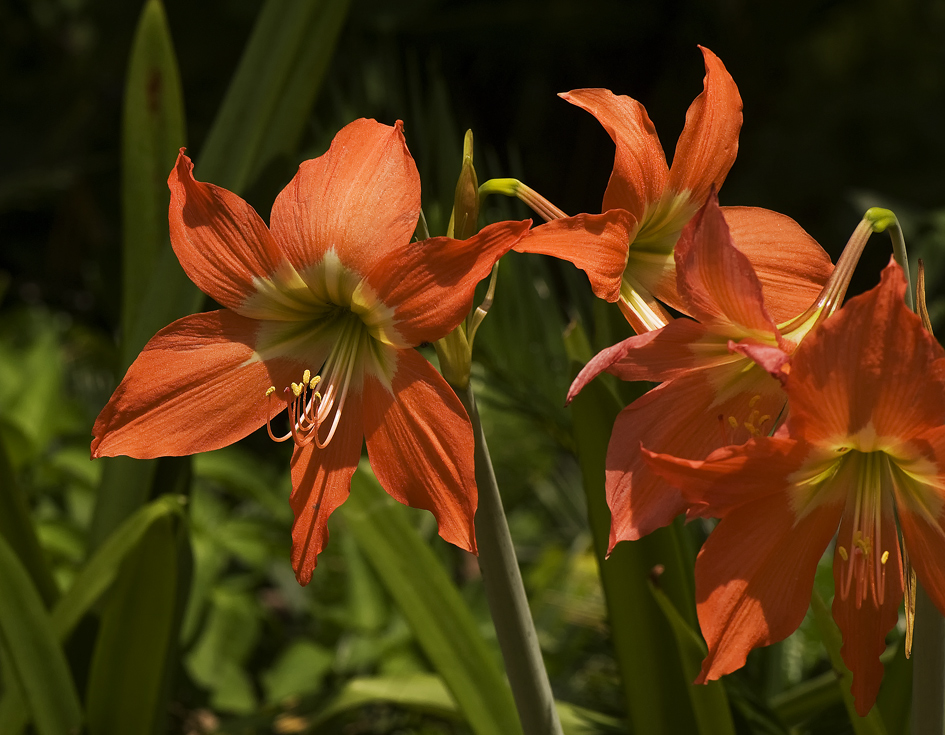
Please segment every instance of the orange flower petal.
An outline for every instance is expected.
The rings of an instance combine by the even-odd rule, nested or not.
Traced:
[[[472,552],[476,551],[474,520],[477,503],[477,491],[474,474],[474,445],[471,425],[464,408],[443,378],[420,354],[411,349],[399,351],[396,371],[392,383],[393,395],[372,376],[366,376],[364,384],[364,421],[368,454],[377,478],[388,493],[402,504],[431,511],[437,520],[440,536],[450,543]]]
[[[181,456],[220,448],[239,440],[264,424],[267,418],[286,406],[277,396],[272,402],[272,412],[265,392],[270,385],[296,379],[294,364],[283,361],[262,362],[254,357],[254,347],[259,323],[225,310],[184,317],[162,330],[150,340],[133,364],[93,426],[92,457],[124,455],[142,459],[163,456]]]
[[[675,193],[689,192],[689,200],[700,207],[712,188],[719,189],[736,157],[739,133],[742,122],[742,103],[736,84],[718,57],[708,49],[700,46],[704,59],[706,72],[703,92],[694,100],[687,113],[685,127],[677,143],[667,185],[668,190]]]
[[[407,244],[392,251],[379,261],[367,277],[367,282],[375,292],[380,303],[394,310],[392,325],[404,340],[398,347],[411,347],[444,337],[462,321],[469,312],[476,285],[489,274],[496,261],[513,247],[528,231],[530,220],[519,222],[500,222],[487,227],[468,240],[458,240],[442,237]]]
[[[420,210],[420,181],[416,166],[406,146],[400,120],[392,127],[367,119],[359,119],[344,127],[335,137],[328,152],[316,159],[303,162],[293,180],[276,198],[271,215],[271,229],[293,266],[302,274],[308,266],[320,261],[326,250],[334,249],[347,267],[363,275],[368,273],[377,261],[392,249],[408,242],[414,233]]]
[[[770,426],[784,404],[785,397],[776,381],[759,368],[745,372],[736,364],[705,370],[661,384],[622,410],[615,422],[607,452],[606,483],[608,503],[612,512],[611,547],[620,540],[633,540],[669,523],[692,502],[711,502],[715,498],[691,492],[686,472],[692,466],[700,467],[691,480],[706,485],[704,475],[713,470],[722,477],[733,470],[732,465],[716,470],[714,464],[687,460],[701,460],[714,450],[727,444],[744,442],[754,434],[746,424],[761,432]],[[655,457],[651,451],[641,452],[641,444],[647,449],[660,454]]]
[[[728,349],[726,340],[713,336],[706,326],[690,319],[683,318],[672,321],[663,328],[634,336],[603,350],[588,362],[576,377],[569,390],[567,399],[568,403],[592,380],[605,370],[625,381],[666,381],[696,370],[740,360],[738,356],[733,356]]]
[[[741,330],[769,337],[777,333],[777,329],[764,307],[761,285],[748,258],[734,246],[729,230],[718,204],[717,196],[713,193],[684,229],[675,248],[677,290],[689,313],[704,323],[715,323],[734,326]]]
[[[730,511],[712,532],[698,555],[695,570],[698,619],[709,650],[696,684],[714,680],[741,667],[752,649],[784,639],[800,626],[808,607],[817,564],[840,521],[843,503],[821,504],[802,517],[796,517],[788,492],[776,492],[746,503]]]
[[[602,210],[625,209],[640,223],[643,219],[648,207],[657,203],[662,196],[669,173],[664,153],[654,127],[642,105],[631,97],[614,95],[609,89],[577,89],[559,96],[594,115],[608,133],[616,145],[614,167],[603,200]]]
[[[283,254],[261,218],[242,198],[220,187],[193,179],[193,165],[182,149],[168,180],[171,196],[169,212],[170,237],[175,253],[188,276],[201,290],[221,304],[237,311],[247,299],[256,294],[254,278],[268,278],[286,264]]]
[[[874,705],[883,676],[884,669],[879,657],[886,649],[886,634],[898,623],[898,609],[903,596],[902,565],[899,549],[897,528],[891,505],[882,515],[882,537],[887,542],[882,549],[872,549],[873,555],[889,551],[885,568],[885,586],[882,605],[877,608],[871,594],[857,606],[856,597],[856,579],[852,580],[852,587],[844,601],[842,592],[847,565],[837,551],[834,556],[833,569],[836,593],[833,600],[832,613],[842,634],[843,643],[841,652],[844,662],[853,674],[851,691],[854,697],[856,712],[864,717]],[[845,512],[838,536],[838,544],[851,537],[854,513]],[[892,498],[884,497],[884,501],[889,502]],[[850,494],[856,493],[852,488]]]
[[[730,512],[744,504],[783,490],[790,484],[789,477],[799,470],[811,452],[811,447],[805,443],[776,436],[756,438],[738,446],[723,446],[710,452],[705,460],[687,460],[663,453],[657,453],[644,447],[642,451],[648,466],[668,483],[680,489],[689,503],[698,507],[698,517],[724,517]]]
[[[848,443],[849,437],[863,430],[870,436],[900,442],[941,424],[945,413],[945,383],[927,368],[945,354],[940,346],[922,327],[919,319],[903,303],[905,284],[900,267],[892,263],[883,272],[880,285],[856,297],[804,339],[793,358],[786,387],[791,399],[792,434],[802,434],[815,444]],[[867,451],[871,448],[865,444],[861,449]]]
[[[747,256],[762,286],[765,308],[773,320],[780,324],[802,314],[817,298],[833,270],[829,255],[790,217],[765,209],[753,207],[726,207],[720,207],[736,248]]]
[[[624,209],[612,209],[601,215],[582,214],[572,217],[555,220],[534,228],[514,247],[515,251],[549,255],[572,263],[587,274],[593,291],[597,297],[613,302],[619,298],[622,276],[626,267],[629,245],[635,235],[637,223],[633,216]]]
[[[329,535],[327,525],[330,514],[348,498],[352,476],[359,463],[364,435],[360,393],[349,394],[342,419],[332,440],[325,449],[318,449],[313,443],[296,449],[291,462],[293,491],[290,500],[295,517],[292,533],[292,563],[298,582],[304,586],[310,581],[317,562],[317,556],[326,546]]]

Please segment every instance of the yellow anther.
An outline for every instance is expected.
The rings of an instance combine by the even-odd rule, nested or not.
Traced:
[[[737,429],[738,427],[738,423],[737,419],[733,416],[729,416],[728,418],[728,422],[732,429]]]
[[[863,536],[861,532],[858,530],[854,533],[852,541],[854,546],[858,549],[866,556],[868,556],[871,550],[871,543],[869,538]]]
[[[849,557],[847,550],[843,546],[839,546],[837,550],[843,561],[848,561]]]
[[[889,558],[889,551],[887,550],[888,551],[884,551],[882,555],[880,560],[881,564],[885,565],[887,562]]]
[[[759,424],[763,426],[766,423],[771,420],[771,416],[769,415],[762,415]]]
[[[751,398],[749,402],[749,406],[750,408],[754,408],[757,404],[760,401],[761,397],[760,395],[756,395]]]
[[[753,424],[758,417],[759,413],[757,410],[753,410],[749,416],[748,421],[748,423]]]
[[[308,384],[310,380],[311,374],[309,369],[305,369],[303,373],[302,382],[304,384]]]
[[[316,375],[311,380],[309,384],[310,389],[314,390],[316,386],[320,381],[321,380],[320,376]]]
[[[303,385],[292,382],[290,386],[294,396],[299,397],[302,391]]]
[[[749,422],[745,422],[743,425],[746,430],[748,431],[751,436],[759,436],[760,432],[753,424]]]
[[[274,393],[276,389],[275,386],[271,386],[266,390],[266,395],[267,397]]]

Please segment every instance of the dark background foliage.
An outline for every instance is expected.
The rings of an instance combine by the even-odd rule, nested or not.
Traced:
[[[940,139],[945,111],[945,4],[940,0],[810,0],[787,4],[732,0],[713,2],[526,1],[355,0],[309,131],[310,154],[320,153],[337,127],[358,116],[405,120],[408,140],[422,170],[427,207],[433,193],[448,192],[456,168],[434,172],[428,152],[439,146],[458,153],[463,129],[473,128],[480,150],[495,154],[478,164],[491,175],[517,175],[568,211],[596,211],[610,170],[612,145],[594,118],[555,97],[559,91],[600,85],[643,101],[670,157],[688,105],[700,90],[703,71],[697,43],[718,53],[738,84],[746,107],[738,159],[722,191],[722,203],[766,206],[793,216],[835,257],[868,203],[893,207],[913,236],[927,234],[927,211],[942,208],[945,149]],[[119,127],[125,67],[138,10],[136,3],[71,0],[7,0],[0,8],[0,234],[0,267],[13,277],[6,302],[44,302],[107,330],[117,323]],[[256,1],[169,2],[167,10],[182,72],[191,152],[199,159],[200,148],[259,8]],[[288,161],[249,194],[264,216],[275,193],[290,176],[297,161]],[[888,252],[878,241],[868,252],[858,288],[871,286]],[[428,129],[436,105],[450,113],[451,129]]]

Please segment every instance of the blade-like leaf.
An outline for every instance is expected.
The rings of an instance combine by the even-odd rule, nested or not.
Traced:
[[[27,704],[28,710],[39,735],[60,735],[79,731],[82,720],[82,710],[62,649],[56,637],[51,620],[28,574],[5,539],[0,535],[0,645],[5,651],[5,674],[15,677]]]
[[[79,621],[92,607],[112,584],[117,576],[124,560],[137,546],[152,524],[163,518],[181,513],[183,506],[182,498],[178,496],[164,496],[140,509],[117,529],[82,568],[68,590],[55,607],[52,614],[53,625],[60,640],[65,640]]]
[[[509,686],[497,664],[494,652],[490,651],[480,634],[475,620],[443,566],[405,517],[406,509],[395,502],[383,491],[365,462],[353,477],[351,495],[339,512],[343,515],[347,530],[353,534],[368,560],[407,620],[419,644],[448,687],[474,732],[483,735],[521,733],[521,728]]]
[[[676,525],[661,529],[638,541],[619,543],[607,558],[611,517],[605,495],[605,461],[611,430],[621,406],[613,394],[599,378],[590,384],[571,402],[575,440],[587,499],[588,513],[606,601],[613,643],[621,673],[628,709],[628,719],[636,733],[662,733],[697,732],[696,716],[690,703],[691,679],[683,670],[672,629],[647,587],[648,581],[658,565],[663,567],[660,582],[670,595],[675,607],[689,612],[684,619],[692,626],[694,603],[692,599],[691,564],[681,551]],[[567,337],[568,352],[579,362],[585,362],[590,355],[581,353],[588,343],[578,326]]]
[[[141,334],[134,331],[142,301],[141,297],[147,288],[159,253],[169,247],[168,220],[169,192],[166,181],[179,150],[185,143],[185,124],[180,77],[164,9],[160,0],[148,0],[142,12],[133,42],[125,89],[122,132],[122,216],[123,232],[122,365],[127,368],[152,334]]]
[[[252,175],[268,163],[275,154],[293,152],[303,128],[305,119],[315,99],[351,0],[317,0],[301,3],[291,0],[268,0],[261,11],[238,68],[198,162],[199,175],[216,184],[237,192],[244,190],[252,181]]]
[[[165,716],[166,705],[162,697],[165,686],[165,669],[175,642],[180,618],[178,540],[179,525],[167,514],[156,519],[148,528],[140,542],[124,561],[104,610],[90,670],[86,699],[89,735],[110,735],[114,733],[153,733]]]
[[[692,686],[688,688],[690,699],[696,718],[699,732],[703,735],[734,735],[735,729],[725,691],[721,681],[712,681],[703,686]],[[682,617],[668,596],[651,582],[649,586],[656,601],[671,626],[676,641],[685,675],[692,682],[700,673],[702,659],[707,655],[707,649],[703,640]]]
[[[238,193],[244,190],[254,175],[276,155],[294,150],[317,92],[348,7],[348,0],[308,2],[289,0],[268,0],[260,13],[252,35],[198,161],[200,177]],[[126,319],[123,354],[133,357],[139,347],[160,329],[180,317],[198,310],[204,297],[186,277],[170,247],[162,247],[152,262],[148,286],[133,292],[127,289],[128,298],[138,299],[133,322]],[[148,498],[155,462],[137,462],[116,458],[107,460],[90,535],[92,547],[102,543],[119,524]],[[157,13],[144,10],[152,33],[164,32],[165,38],[156,47],[172,49],[167,27],[156,22]],[[147,171],[123,171],[124,181],[149,175]],[[162,56],[165,63],[172,63],[174,54]],[[169,195],[164,184],[165,214]],[[165,182],[170,164],[160,178]]]
[[[27,572],[46,606],[51,606],[55,601],[59,593],[41,549],[26,499],[23,495],[16,480],[4,446],[0,439],[0,537],[3,537],[17,556]]]

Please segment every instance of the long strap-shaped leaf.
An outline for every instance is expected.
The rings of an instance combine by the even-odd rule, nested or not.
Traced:
[[[496,662],[495,655],[483,641],[474,618],[443,566],[405,517],[406,510],[384,493],[366,462],[362,464],[353,477],[350,497],[340,509],[348,531],[354,535],[359,545],[411,627],[420,646],[449,689],[473,731],[479,735],[514,735],[522,732],[509,686]]]
[[[56,638],[60,643],[65,641],[82,617],[87,614],[113,584],[125,559],[139,544],[143,536],[154,523],[163,518],[181,513],[183,506],[177,497],[165,496],[138,510],[117,529],[78,573],[72,584],[53,609],[51,616],[51,623]],[[30,717],[26,701],[20,688],[4,690],[0,705],[0,734],[13,735],[22,731]],[[8,663],[4,657],[5,669]]]
[[[4,538],[16,554],[31,578],[46,606],[51,606],[58,596],[58,591],[48,566],[45,562],[32,520],[27,502],[17,482],[4,445],[0,440],[0,537]]]
[[[664,569],[659,581],[688,625],[694,625],[691,573],[691,563],[682,552],[676,526],[660,529],[640,541],[620,543],[607,558],[611,515],[605,497],[605,471],[606,453],[612,427],[621,406],[614,395],[599,378],[585,387],[572,403],[575,441],[588,505],[588,514],[599,564],[613,642],[627,701],[629,722],[636,733],[707,733],[726,729],[692,708],[695,701],[709,712],[726,708],[724,691],[692,693],[691,677],[686,674],[673,630],[647,587],[651,572],[658,564]],[[567,347],[572,359],[584,363],[590,356],[590,349],[580,327],[574,327],[568,336]]]
[[[60,735],[78,732],[82,722],[82,709],[64,654],[55,634],[51,620],[28,574],[7,542],[0,535],[0,645],[4,650],[5,672],[15,677],[19,691],[24,697],[39,735]]]
[[[196,165],[201,178],[239,193],[251,183],[253,176],[277,155],[294,151],[321,83],[348,8],[348,0],[266,0],[238,68]],[[125,302],[135,315],[132,322],[126,319],[122,353],[126,365],[156,331],[199,308],[204,296],[186,277],[166,239],[166,216],[169,200],[166,179],[174,160],[165,161],[163,175],[154,174],[155,158],[183,145],[183,130],[173,131],[174,110],[183,108],[178,89],[170,82],[178,77],[169,30],[158,0],[149,0],[136,38],[128,86],[128,103],[163,105],[162,111],[126,110],[125,125],[145,125],[145,130],[124,130],[125,139],[149,141],[140,145],[154,155],[125,155],[123,175],[125,201],[142,201],[149,207],[163,207],[164,221],[152,217],[137,224],[151,228],[143,233],[126,229],[125,258],[148,263],[150,278],[145,287],[130,274],[142,271],[139,265],[127,271],[124,291],[138,306]],[[98,545],[149,496],[155,462],[135,462],[117,457],[107,461],[90,534],[93,547]],[[143,255],[138,252],[138,235],[150,243],[161,237],[163,245],[155,255],[146,247]],[[161,95],[154,96],[153,79],[162,79]]]

